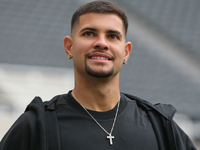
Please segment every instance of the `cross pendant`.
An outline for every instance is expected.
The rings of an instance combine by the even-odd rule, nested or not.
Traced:
[[[114,138],[115,137],[111,135],[111,132],[108,137],[107,135],[107,139],[109,139],[110,143],[110,145],[113,145],[113,141],[112,141]]]

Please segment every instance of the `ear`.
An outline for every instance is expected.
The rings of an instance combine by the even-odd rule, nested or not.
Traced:
[[[132,49],[132,45],[131,42],[127,42],[126,44],[125,42],[125,50],[124,59],[127,60],[128,60],[129,57]]]
[[[64,39],[64,48],[67,55],[71,55],[72,58],[72,52],[73,40],[70,36],[66,36]]]

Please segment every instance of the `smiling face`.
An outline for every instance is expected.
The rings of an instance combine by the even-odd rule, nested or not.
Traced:
[[[125,33],[122,21],[117,15],[113,14],[88,13],[81,16],[78,23],[74,28],[72,34],[72,38],[68,36],[64,38],[64,46],[67,54],[72,55],[74,63],[75,74],[84,75],[88,75],[99,78],[103,78],[117,75],[121,69],[124,59],[128,59],[131,49],[131,43],[129,42],[125,43]]]

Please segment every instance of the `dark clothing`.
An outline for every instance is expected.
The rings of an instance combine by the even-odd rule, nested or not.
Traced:
[[[115,136],[112,147],[109,143],[109,141],[106,137],[107,135],[94,121],[85,111],[73,98],[70,91],[68,94],[57,96],[51,101],[43,103],[36,98],[28,107],[26,112],[19,118],[7,133],[0,143],[0,150],[47,150],[48,144],[45,122],[45,109],[48,111],[56,110],[56,114],[59,128],[59,132],[60,148],[64,150],[88,150],[92,149],[99,150],[107,150],[105,149],[114,150],[128,150],[132,149],[143,150],[147,149],[150,150],[156,150],[160,149],[167,150],[171,149],[167,141],[172,140],[175,144],[177,150],[195,150],[195,148],[186,134],[171,120],[175,111],[174,107],[167,105],[152,105],[149,103],[136,97],[129,98],[122,93],[121,96],[119,111],[115,126],[113,132],[113,136]],[[89,111],[108,132],[110,131],[117,107],[116,107],[109,111],[101,112]],[[162,121],[158,123],[153,119],[155,115],[159,115]],[[167,132],[173,130],[173,138],[171,139],[167,136]],[[170,120],[170,126],[172,130],[165,129],[168,123]],[[155,112],[153,116],[150,112]],[[138,100],[130,100],[134,98]]]
[[[109,140],[107,139],[107,135],[94,121],[78,103],[72,98],[71,94],[70,94],[63,97],[57,104],[57,114],[60,131],[61,149],[74,150],[82,149],[83,150],[107,150],[105,149],[114,150],[129,150],[135,148],[143,150],[147,149],[158,150],[158,147],[156,137],[150,121],[146,113],[142,109],[138,107],[135,101],[130,100],[123,95],[121,97],[120,105],[117,119],[114,127],[113,134],[114,138],[112,147],[109,143]],[[109,111],[103,112],[89,111],[100,124],[110,133],[117,107]]]

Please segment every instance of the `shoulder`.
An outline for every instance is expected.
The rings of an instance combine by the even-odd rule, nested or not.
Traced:
[[[145,100],[130,94],[122,93],[120,94],[122,94],[127,97],[127,98],[131,100],[135,100],[138,106],[142,108],[146,111],[153,111],[157,112],[161,115],[167,119],[171,120],[173,117],[176,111],[176,109],[173,105],[169,104],[160,104],[162,103],[157,104],[153,104],[148,101]]]
[[[196,150],[195,146],[193,144],[187,134],[174,122],[173,117],[176,111],[176,108],[170,104],[151,104],[151,103],[147,101],[132,95],[128,94],[122,93],[123,94],[128,98],[131,100],[135,100],[139,107],[140,107],[146,110],[144,111],[150,112],[147,114],[153,114],[149,117],[154,118],[156,124],[159,124],[159,127],[161,127],[161,124],[164,123],[164,126],[166,130],[167,136],[169,137],[170,141],[174,141],[177,149],[185,150],[190,149]],[[156,117],[159,115],[166,119],[158,119],[161,117]],[[172,144],[173,143],[169,144],[172,145]]]
[[[23,113],[15,122],[11,127],[3,138],[0,144],[0,148],[1,150],[14,149],[18,150],[19,149],[30,149],[30,146],[36,148],[38,144],[37,140],[39,137],[38,131],[37,116],[34,111],[30,111]],[[20,144],[23,143],[23,145]],[[30,140],[31,139],[33,140]]]

